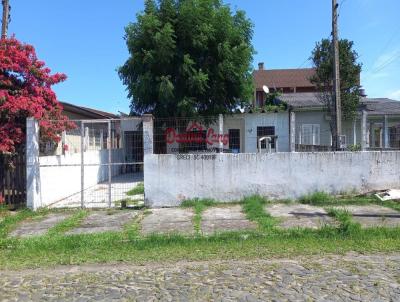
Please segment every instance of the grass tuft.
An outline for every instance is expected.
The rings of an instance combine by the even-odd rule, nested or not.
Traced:
[[[80,210],[76,212],[72,214],[72,215],[50,229],[49,230],[47,234],[49,236],[61,235],[70,230],[77,227],[82,223],[83,219],[87,217],[89,213],[87,210]]]
[[[215,200],[211,199],[200,199],[194,198],[196,199],[185,200],[182,202],[180,206],[184,208],[193,208],[194,210],[195,215],[193,219],[194,228],[197,234],[201,234],[201,226],[202,214],[204,210],[208,207],[214,206],[218,203]]]
[[[45,209],[41,209],[35,212],[32,211],[28,209],[24,209],[19,211],[15,214],[13,215],[5,215],[0,223],[0,239],[5,238],[6,238],[9,233],[10,232],[16,227],[18,223],[25,220],[34,219],[39,219],[44,216],[49,212]]]
[[[299,201],[300,203],[314,205],[321,205],[326,204],[332,201],[333,199],[334,198],[330,195],[324,192],[320,191],[316,191],[316,192],[306,195],[300,198]]]
[[[353,221],[352,216],[352,214],[348,211],[344,209],[336,208],[331,208],[327,211],[329,216],[331,216],[335,218],[339,223],[340,224],[338,230],[339,234],[350,236],[356,236],[354,237],[360,236],[361,230],[361,225],[358,223]]]
[[[133,188],[127,192],[126,191],[126,195],[131,196],[137,195],[140,194],[144,194],[144,183],[142,182],[135,185],[137,186]]]
[[[254,196],[247,197],[243,199],[243,204],[242,206],[247,218],[252,221],[257,222],[260,228],[263,230],[271,229],[276,223],[276,219],[267,213],[264,209],[264,207],[267,202],[267,200],[262,197],[258,195],[252,195]]]

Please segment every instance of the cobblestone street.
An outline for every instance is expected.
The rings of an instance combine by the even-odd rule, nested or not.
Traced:
[[[108,301],[114,300],[131,301],[292,301],[400,301],[400,254],[371,255],[348,254],[342,257],[337,255],[304,257],[290,259],[281,259],[246,261],[233,261],[186,262],[159,264],[148,264],[141,266],[127,264],[105,265],[61,266],[55,268],[15,271],[0,271],[1,301]]]

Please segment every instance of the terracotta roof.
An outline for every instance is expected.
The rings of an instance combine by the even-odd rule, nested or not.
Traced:
[[[253,73],[253,78],[255,86],[257,90],[261,90],[263,85],[267,85],[269,88],[298,87],[310,87],[314,86],[309,79],[315,72],[315,68],[305,68],[301,69],[286,69],[264,70],[255,70]]]
[[[64,110],[76,113],[88,115],[88,117],[95,119],[115,119],[119,118],[119,116],[112,113],[102,111],[95,109],[80,106],[72,104],[65,102],[60,102],[63,107]]]

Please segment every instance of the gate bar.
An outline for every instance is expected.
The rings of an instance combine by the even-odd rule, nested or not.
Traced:
[[[82,121],[81,126],[81,208],[84,208],[84,145],[85,133],[84,124]]]
[[[111,136],[111,122],[109,119],[108,124],[108,165],[108,203],[109,209],[111,206],[111,183],[112,179],[111,172],[112,153],[111,152],[112,145]]]

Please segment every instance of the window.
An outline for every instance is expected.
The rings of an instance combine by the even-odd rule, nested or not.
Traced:
[[[261,137],[268,136],[274,136],[275,134],[275,127],[273,126],[260,126],[262,127],[257,127],[257,149],[258,147],[258,142]],[[261,143],[261,149],[266,149],[266,142],[264,139]],[[275,147],[275,138],[272,138],[271,143],[271,148],[274,149]]]
[[[320,125],[318,124],[304,124],[301,126],[300,139],[300,144],[309,145],[320,145]]]
[[[229,129],[229,147],[232,153],[239,153],[240,151],[240,129]]]

